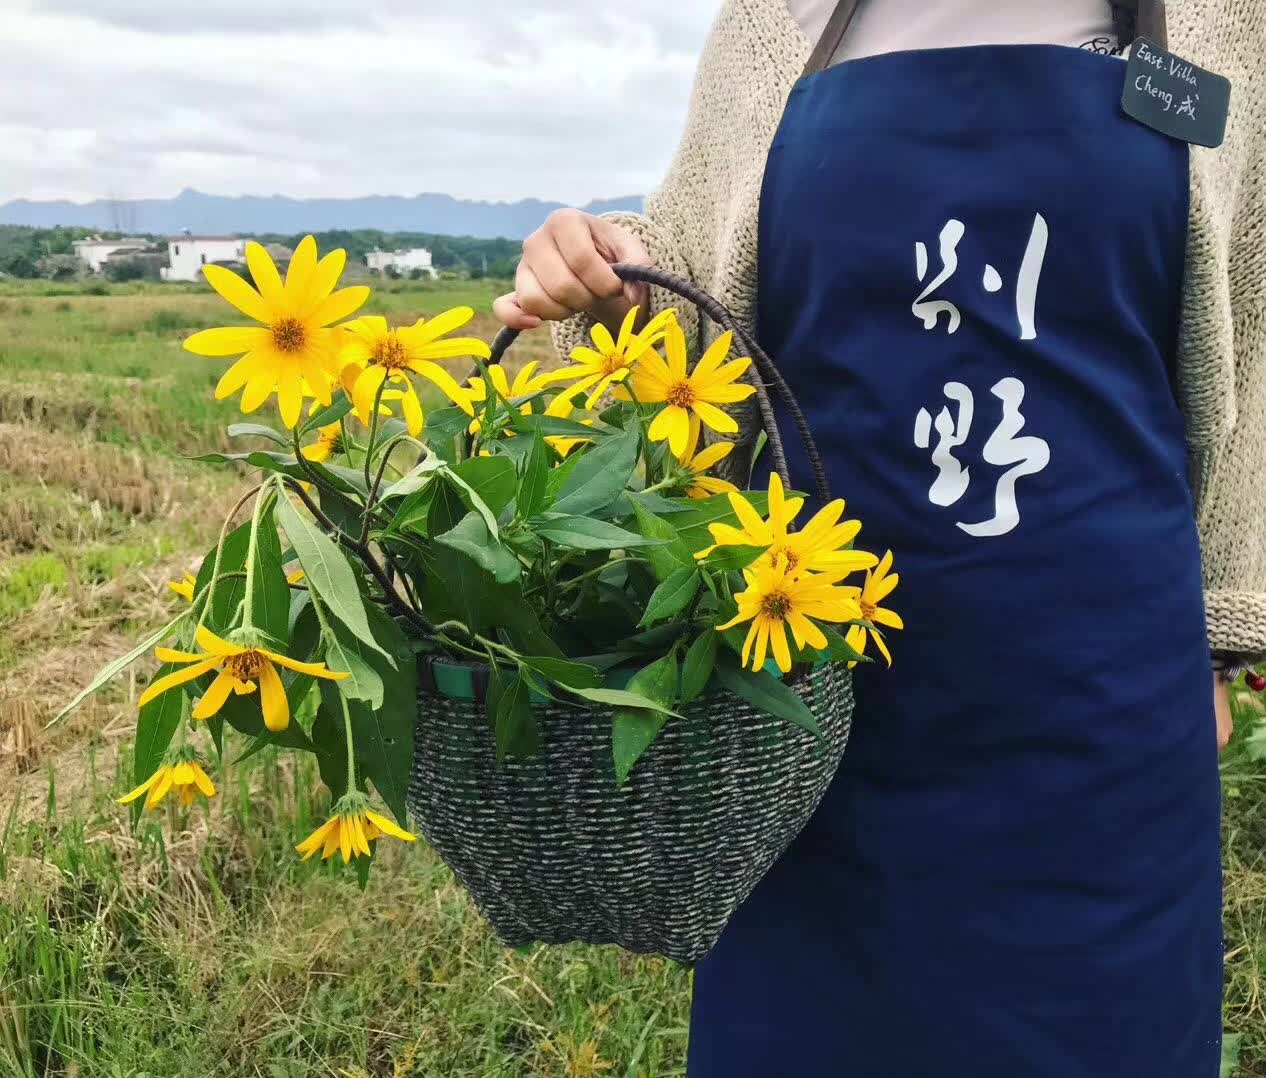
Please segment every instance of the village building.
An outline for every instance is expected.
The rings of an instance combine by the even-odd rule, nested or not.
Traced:
[[[88,267],[89,271],[95,274],[100,273],[107,260],[115,256],[126,256],[127,253],[144,251],[151,246],[151,241],[144,238],[129,238],[103,239],[99,237],[92,237],[86,240],[74,241],[73,248],[75,256]]]
[[[162,279],[172,281],[196,281],[202,279],[202,266],[209,264],[236,264],[245,262],[245,240],[236,236],[193,235],[187,233],[171,237],[168,243],[168,264]]]
[[[370,271],[381,273],[393,271],[403,276],[411,275],[416,270],[429,277],[436,277],[436,272],[432,263],[432,252],[425,248],[413,248],[390,251],[372,250],[366,254],[366,263]]]

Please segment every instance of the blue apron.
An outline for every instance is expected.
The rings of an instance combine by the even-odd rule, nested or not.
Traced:
[[[759,335],[804,405],[836,493],[865,524],[859,546],[894,553],[902,584],[888,602],[907,626],[886,636],[896,661],[857,669],[857,719],[842,769],[814,819],[745,905],[695,975],[690,1078],[1218,1078],[1222,968],[1217,751],[1198,542],[1173,373],[1188,214],[1188,148],[1126,118],[1119,108],[1125,67],[1118,60],[1058,46],[991,46],[891,54],[845,63],[798,82],[770,153],[760,210]],[[797,487],[813,490],[804,456],[791,460]]]

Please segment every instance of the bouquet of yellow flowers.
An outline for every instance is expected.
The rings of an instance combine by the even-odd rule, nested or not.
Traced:
[[[413,840],[408,821],[410,775],[424,829],[463,877],[462,856],[425,817],[453,745],[432,746],[427,708],[460,673],[483,721],[463,720],[506,775],[550,760],[551,723],[588,721],[607,758],[582,765],[614,797],[652,768],[657,744],[724,699],[743,708],[752,729],[789,728],[802,755],[833,739],[823,770],[828,779],[847,731],[824,732],[824,709],[847,710],[795,671],[842,670],[865,659],[869,640],[887,657],[883,633],[901,620],[880,605],[897,583],[890,561],[853,547],[861,526],[833,499],[803,521],[805,501],[774,471],[758,490],[742,491],[713,472],[724,461],[735,476],[737,422],[727,409],[757,393],[731,327],[693,362],[675,311],[665,309],[641,325],[634,309],[614,336],[600,324],[559,370],[526,365],[511,379],[500,362],[514,334],[505,332],[494,347],[461,332],[474,315],[464,306],[399,327],[376,315],[354,317],[370,296],[366,286],[339,287],[345,252],[319,255],[311,236],[298,245],[284,280],[260,244],[246,246],[250,282],[223,267],[205,266],[208,284],[253,324],[203,330],[184,342],[193,354],[232,359],[214,392],[253,414],[275,398],[280,425],[234,424],[228,435],[267,446],[201,459],[249,468],[255,476],[196,573],[171,586],[186,601],[176,617],[100,674],[79,700],[152,649],[161,667],[139,699],[133,799],[154,808],[172,791],[187,805],[216,792],[200,737],[221,751],[228,730],[253,744],[315,754],[333,814],[297,851],[366,866],[379,839]],[[371,808],[371,788],[386,810]]]

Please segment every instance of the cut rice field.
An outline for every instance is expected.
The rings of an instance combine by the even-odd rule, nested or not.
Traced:
[[[224,426],[241,418],[233,401],[216,403],[211,393],[224,364],[183,353],[183,337],[226,320],[223,302],[198,285],[110,285],[0,281],[0,1078],[240,1078],[597,1078],[662,1078],[683,1074],[690,976],[673,964],[583,946],[509,951],[496,941],[444,866],[426,848],[385,848],[363,893],[351,871],[297,859],[292,845],[324,818],[326,802],[314,768],[266,753],[216,766],[219,795],[207,806],[145,815],[137,827],[114,799],[132,785],[125,771],[139,688],[154,670],[143,662],[55,727],[46,724],[99,667],[177,611],[181,601],[166,588],[210,546],[248,476],[188,459],[196,454],[232,448]],[[1239,696],[1239,732],[1225,762],[1228,1075],[1266,1077],[1266,710],[1246,694]],[[383,282],[367,311],[406,321],[464,302],[481,311],[474,331],[490,339],[494,282]],[[547,337],[536,332],[516,347],[516,362],[549,356]]]

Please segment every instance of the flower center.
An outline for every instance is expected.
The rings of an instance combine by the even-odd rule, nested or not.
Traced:
[[[603,376],[608,376],[628,366],[627,358],[623,353],[615,352],[605,356],[602,372]]]
[[[672,386],[667,393],[666,400],[669,405],[685,409],[689,409],[695,402],[696,396],[693,387],[687,382],[683,381]]]
[[[225,659],[224,668],[240,681],[256,680],[267,660],[261,652],[252,649],[237,655],[231,656]]]
[[[409,359],[407,351],[395,333],[390,333],[376,344],[374,350],[372,362],[390,370],[398,370],[406,367]]]
[[[340,454],[343,452],[343,440],[341,430],[335,430],[328,433],[323,433],[319,435],[319,442],[328,448],[331,453]]]
[[[877,610],[877,605],[862,599],[859,603],[863,620],[873,621],[875,615]]]
[[[274,345],[279,351],[287,353],[296,353],[302,351],[306,342],[306,332],[302,323],[294,318],[284,318],[272,325],[272,337]]]
[[[763,598],[761,605],[761,612],[763,616],[774,620],[783,621],[792,609],[792,603],[789,597],[780,592],[773,592]]]
[[[781,562],[788,572],[794,571],[800,564],[800,555],[795,551],[787,547],[774,546],[770,551],[771,562],[776,566]]]

